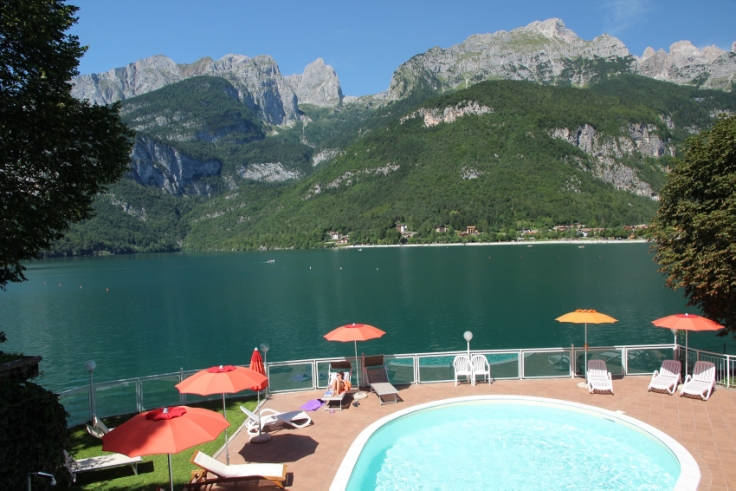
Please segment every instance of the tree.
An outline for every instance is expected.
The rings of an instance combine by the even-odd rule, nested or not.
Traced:
[[[7,283],[25,280],[22,262],[33,258],[63,236],[70,223],[89,218],[92,214],[92,201],[105,186],[119,179],[128,167],[128,160],[133,134],[120,120],[117,107],[92,106],[71,96],[71,78],[77,74],[78,60],[87,49],[79,45],[78,37],[64,34],[77,20],[74,15],[78,7],[66,5],[63,0],[4,0],[0,5],[0,289],[5,289]]]
[[[689,305],[700,307],[705,316],[724,325],[726,329],[720,334],[736,333],[736,116],[719,119],[711,129],[689,139],[684,160],[677,163],[661,193],[661,205],[653,224],[653,235],[656,241],[656,260],[661,266],[660,271],[667,275],[666,285],[674,289],[684,287]]]

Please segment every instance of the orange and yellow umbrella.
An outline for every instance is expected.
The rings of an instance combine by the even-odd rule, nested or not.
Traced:
[[[579,309],[556,318],[557,321],[562,322],[579,324],[581,323],[585,324],[585,342],[584,346],[585,350],[585,369],[587,374],[587,353],[588,349],[587,336],[587,325],[592,324],[615,323],[617,319],[592,309]]]

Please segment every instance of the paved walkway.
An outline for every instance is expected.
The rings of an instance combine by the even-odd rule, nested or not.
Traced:
[[[583,403],[611,410],[620,410],[667,433],[683,445],[694,457],[700,467],[702,477],[699,489],[721,490],[736,489],[736,390],[717,389],[708,401],[646,392],[650,377],[627,377],[621,380],[614,380],[615,395],[590,394],[576,385],[582,379],[508,380],[495,381],[491,386],[462,384],[457,387],[450,383],[413,385],[399,388],[403,402],[380,406],[375,395],[371,394],[361,402],[359,407],[347,406],[330,414],[322,409],[309,413],[315,424],[300,430],[281,429],[272,432],[273,439],[269,443],[257,445],[249,443],[246,431],[241,431],[230,443],[231,464],[249,462],[270,462],[287,463],[288,471],[294,473],[293,491],[312,490],[328,490],[346,451],[357,435],[372,422],[384,416],[413,405],[446,398],[487,394],[507,394],[545,397]],[[323,392],[309,391],[272,395],[265,406],[280,411],[294,410],[307,401],[318,398]],[[224,461],[224,452],[218,458]]]

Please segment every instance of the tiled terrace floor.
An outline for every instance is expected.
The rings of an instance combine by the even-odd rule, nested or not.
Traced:
[[[273,438],[269,443],[258,445],[249,443],[246,431],[240,432],[230,443],[231,464],[247,462],[270,462],[287,463],[288,471],[294,473],[293,491],[328,490],[345,454],[355,437],[372,422],[395,411],[426,402],[454,397],[488,394],[507,394],[533,396],[567,400],[614,410],[620,410],[667,433],[683,445],[694,457],[700,467],[702,475],[699,489],[721,490],[736,489],[736,391],[718,388],[708,401],[647,392],[649,377],[627,377],[620,380],[614,380],[615,395],[590,394],[576,385],[582,379],[509,380],[495,381],[492,386],[463,384],[457,387],[450,383],[414,385],[400,388],[401,403],[380,406],[375,395],[371,394],[357,407],[349,406],[332,414],[321,409],[310,413],[314,424],[301,430],[277,430],[272,432]],[[307,401],[319,397],[322,392],[314,391],[272,395],[264,407],[285,411],[294,410]],[[224,451],[218,458],[224,461]]]

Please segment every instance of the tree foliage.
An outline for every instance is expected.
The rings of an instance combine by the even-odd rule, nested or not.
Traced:
[[[78,8],[67,5],[61,0],[7,0],[0,3],[0,289],[8,283],[24,280],[22,261],[31,259],[61,237],[69,224],[89,217],[92,212],[92,202],[99,191],[122,176],[127,167],[131,133],[118,117],[118,107],[91,106],[71,96],[71,79],[77,72],[78,60],[87,48],[79,46],[78,38],[64,33],[76,22],[74,14]]]
[[[26,473],[42,471],[53,474],[60,483],[68,482],[69,474],[63,467],[64,461],[63,451],[67,446],[69,439],[66,423],[67,413],[54,393],[34,383],[12,379],[1,379],[0,384],[0,472],[3,477],[0,489],[25,489]],[[48,478],[33,479],[33,489],[50,489]]]
[[[690,305],[700,307],[705,316],[726,326],[727,332],[736,333],[736,116],[719,119],[712,129],[688,140],[689,147],[683,160],[675,167],[661,193],[661,204],[654,223],[654,235],[656,239],[656,259],[667,276],[666,284],[673,289],[684,288]]]

